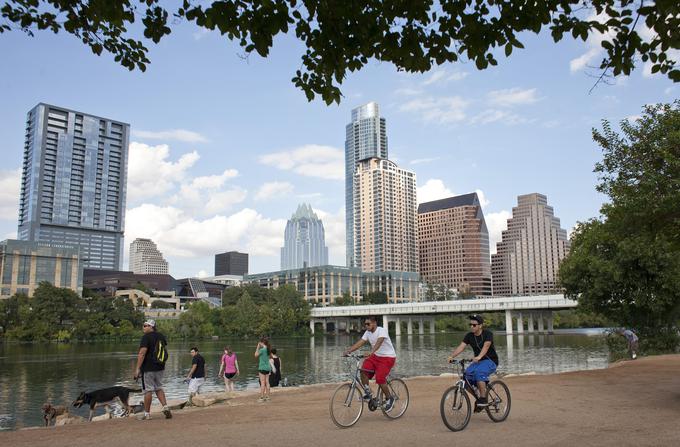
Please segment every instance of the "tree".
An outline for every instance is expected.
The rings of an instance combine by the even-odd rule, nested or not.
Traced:
[[[603,121],[603,130],[593,130],[593,138],[603,149],[603,160],[595,168],[600,180],[597,190],[609,196],[610,201],[601,207],[601,217],[578,224],[573,234],[570,252],[560,266],[560,280],[568,295],[578,299],[579,306],[608,318],[619,324],[636,328],[654,348],[669,349],[678,345],[677,327],[680,316],[680,100],[672,104],[646,106],[642,117],[633,122],[621,121],[622,136],[615,132],[608,121]]]
[[[387,294],[385,292],[377,291],[375,292],[370,292],[365,295],[363,299],[364,304],[386,304],[388,300]]]
[[[0,33],[17,28],[32,36],[35,30],[65,31],[77,37],[96,54],[109,53],[125,68],[145,70],[149,61],[145,44],[134,32],[136,18],[141,17],[144,39],[157,43],[172,31],[171,26],[184,20],[208,30],[216,30],[242,47],[246,56],[254,52],[267,58],[277,36],[293,32],[305,46],[301,67],[291,81],[304,91],[309,101],[319,94],[326,103],[339,102],[341,97],[340,86],[349,72],[358,71],[372,60],[392,63],[399,71],[424,72],[435,66],[464,59],[471,60],[479,70],[498,64],[497,54],[502,51],[507,58],[517,48],[524,48],[522,42],[528,34],[548,30],[556,43],[566,35],[584,40],[596,34],[607,56],[599,63],[604,75],[611,68],[613,75],[629,74],[639,60],[652,62],[652,72],[661,72],[676,82],[680,81],[680,71],[671,57],[672,51],[680,48],[678,33],[680,18],[675,1],[637,2],[630,0],[568,0],[537,2],[501,2],[486,0],[426,0],[409,2],[398,0],[376,0],[328,2],[324,0],[224,0],[208,2],[185,0],[175,9],[164,7],[162,0],[8,0],[0,10],[0,14],[8,23],[0,24]],[[641,31],[643,23],[651,32]],[[642,37],[647,34],[654,36],[647,40]]]

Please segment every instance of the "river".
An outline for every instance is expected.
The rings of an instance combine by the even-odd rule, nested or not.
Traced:
[[[63,344],[46,343],[42,344],[0,344],[0,430],[9,430],[42,424],[41,405],[46,402],[58,405],[69,405],[81,391],[88,391],[118,385],[136,386],[132,378],[137,348],[137,343],[85,343]],[[554,335],[516,335],[509,337],[499,333],[495,335],[495,342],[500,361],[499,373],[532,373],[545,374],[576,370],[605,368],[608,364],[608,351],[604,338],[598,330],[586,331],[582,330],[569,333],[559,332]],[[339,354],[355,340],[357,336],[338,335],[273,339],[272,343],[282,360],[282,372],[288,383],[297,385],[340,381],[347,377],[346,361]],[[396,376],[412,376],[438,374],[452,371],[445,361],[452,346],[462,339],[463,333],[434,334],[393,337],[398,359],[394,372]],[[256,365],[253,353],[257,340],[226,339],[214,341],[202,341],[197,345],[205,358],[208,377],[202,391],[223,391],[223,381],[217,377],[220,356],[224,346],[229,346],[237,353],[241,371],[237,379],[237,389],[257,388]],[[183,398],[187,396],[186,385],[182,381],[191,365],[190,348],[195,344],[187,342],[171,343],[169,347],[170,356],[166,368],[166,392],[169,398]],[[85,409],[77,410],[71,407],[71,414],[87,415]],[[137,403],[141,395],[132,395],[130,403]]]

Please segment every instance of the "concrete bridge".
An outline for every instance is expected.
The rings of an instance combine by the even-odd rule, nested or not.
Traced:
[[[577,307],[577,302],[566,298],[561,294],[554,295],[540,295],[505,297],[394,304],[316,307],[311,309],[310,320],[310,329],[314,334],[316,323],[322,324],[324,331],[328,331],[328,323],[332,323],[336,335],[342,326],[347,333],[352,329],[361,330],[363,323],[360,319],[368,315],[383,316],[383,327],[388,327],[389,322],[395,322],[395,335],[401,335],[401,323],[407,323],[407,334],[413,334],[414,323],[418,327],[418,334],[424,334],[426,323],[431,334],[435,332],[435,316],[439,314],[479,314],[505,311],[506,321],[506,334],[513,334],[513,320],[516,321],[516,334],[524,333],[524,320],[527,319],[527,333],[533,333],[535,328],[539,333],[553,333],[553,311]]]

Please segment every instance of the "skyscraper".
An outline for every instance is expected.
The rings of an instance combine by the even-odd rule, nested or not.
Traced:
[[[386,159],[370,158],[359,162],[354,175],[353,197],[354,241],[354,263],[365,272],[402,271],[418,272],[418,261],[416,176],[413,172],[400,168],[394,163]]]
[[[248,274],[249,262],[249,257],[247,253],[242,253],[235,251],[231,251],[215,255],[215,276],[228,275],[233,275],[242,276]]]
[[[418,208],[418,234],[420,265],[420,272],[424,280],[433,284],[442,284],[450,288],[455,288],[462,293],[480,296],[490,296],[492,291],[491,282],[491,269],[489,253],[489,235],[477,193],[471,193],[420,204]]]
[[[566,231],[560,227],[560,220],[554,216],[553,208],[547,204],[547,196],[534,193],[518,196],[518,206],[513,208],[512,217],[507,222],[507,230],[502,232],[502,240],[497,245],[497,253],[492,256],[493,294],[497,296],[507,296],[521,294],[538,294],[554,292],[558,287],[558,270],[560,261],[568,254],[569,244]]]
[[[122,260],[129,136],[129,124],[41,103],[28,112],[27,119],[19,216],[18,237],[22,240],[61,244],[76,247],[80,250],[84,266],[89,268],[120,269]]]
[[[354,175],[358,161],[375,157],[388,159],[388,150],[385,119],[380,116],[378,103],[371,102],[352,110],[350,123],[346,125],[345,157],[346,187],[346,249],[347,267],[357,266],[354,256],[354,219],[353,214],[354,206],[353,202],[354,198],[353,188]]]
[[[325,233],[322,221],[318,217],[314,212],[311,206],[306,204],[300,204],[296,211],[288,221],[286,227],[284,237],[284,247],[281,248],[281,269],[285,270],[309,267],[328,265],[328,249],[325,243]]]
[[[129,266],[129,270],[136,274],[168,274],[168,264],[154,242],[150,239],[136,238],[130,245]]]

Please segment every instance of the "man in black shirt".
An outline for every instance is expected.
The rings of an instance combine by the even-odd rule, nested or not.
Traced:
[[[189,404],[193,406],[192,397],[199,393],[199,390],[205,381],[205,359],[200,355],[197,347],[193,347],[190,352],[192,359],[192,366],[187,377],[189,383],[188,387],[189,393]]]
[[[140,348],[138,352],[137,364],[134,379],[142,378],[142,388],[144,395],[144,414],[141,420],[146,420],[151,419],[150,414],[150,410],[152,399],[152,393],[155,392],[158,399],[163,407],[163,413],[166,418],[171,418],[172,414],[168,407],[162,384],[165,363],[157,360],[156,349],[162,346],[163,350],[168,343],[162,333],[156,331],[155,320],[147,320],[143,326],[143,335],[140,341]]]
[[[478,388],[480,392],[480,396],[476,403],[477,408],[488,407],[486,383],[489,381],[489,376],[495,372],[499,363],[497,354],[494,347],[493,340],[493,335],[491,331],[483,329],[483,318],[477,314],[469,316],[470,322],[471,332],[468,332],[458,347],[454,350],[449,358],[450,361],[464,351],[468,345],[472,347],[475,355],[472,362],[466,370],[465,375],[468,382],[472,383],[476,382]]]

